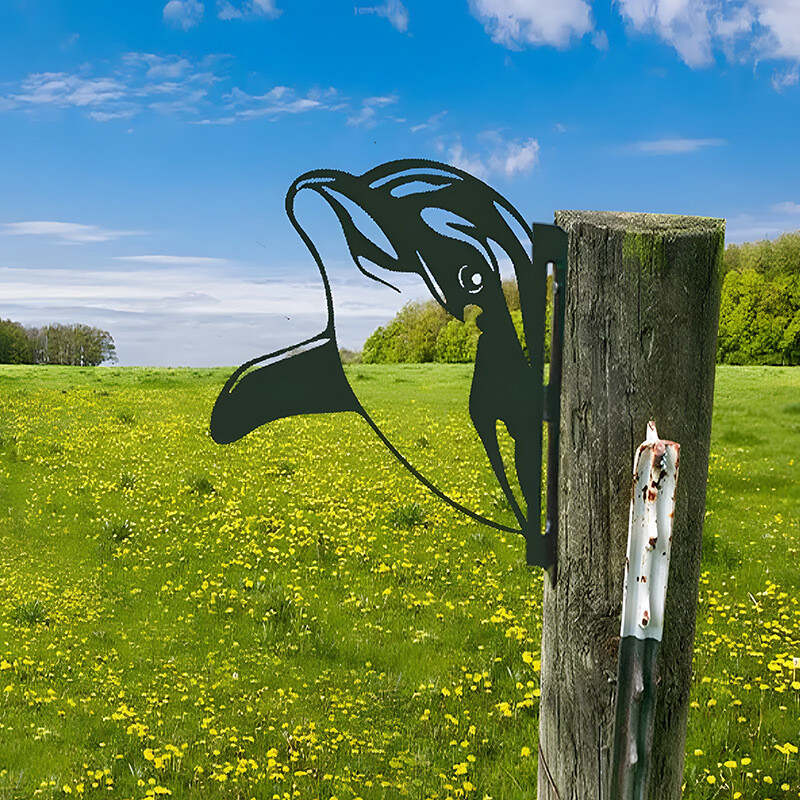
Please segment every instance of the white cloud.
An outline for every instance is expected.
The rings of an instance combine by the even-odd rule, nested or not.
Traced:
[[[365,98],[362,102],[360,110],[356,113],[348,117],[347,123],[352,126],[374,127],[378,121],[378,110],[390,105],[396,104],[398,99],[396,95],[386,95]]]
[[[272,19],[277,18],[283,12],[275,6],[275,0],[244,0],[244,2],[232,2],[232,0],[217,0],[218,17],[223,20],[242,19],[261,17]]]
[[[769,239],[773,239],[784,233],[793,232],[800,230],[800,202],[785,200],[755,212],[740,212],[727,215],[726,228],[726,243],[737,243]]]
[[[158,254],[150,255],[122,256],[113,257],[116,260],[152,264],[161,264],[175,266],[200,265],[224,265],[230,263],[228,259],[211,257],[193,256],[181,256]]]
[[[424,130],[438,128],[446,115],[448,111],[444,110],[430,116],[425,122],[413,125],[410,130],[413,134]]]
[[[643,153],[659,155],[690,153],[704,148],[725,145],[726,140],[718,138],[663,138],[661,139],[637,142],[632,146],[636,150]]]
[[[714,62],[714,49],[720,49],[730,61],[757,61],[768,59],[800,60],[800,5],[797,0],[743,0],[735,4],[726,0],[619,0],[619,8],[623,16],[634,30],[645,33],[654,33],[675,49],[686,64],[694,68],[706,66]],[[782,82],[773,78],[773,85],[778,89],[795,84]]]
[[[188,59],[180,57],[162,56],[150,53],[129,52],[123,56],[123,61],[131,65],[142,64],[147,66],[146,78],[153,79],[176,79],[182,77],[192,70],[192,64]]]
[[[493,41],[510,49],[520,49],[525,46],[549,45],[561,48],[567,47],[575,37],[580,38],[594,29],[590,7],[584,0],[560,0],[556,2],[549,0],[470,0],[470,8],[473,15],[480,20]]]
[[[169,0],[163,8],[163,18],[165,22],[180,28],[187,30],[199,24],[202,18],[204,11],[204,5],[198,0]]]
[[[774,212],[791,215],[796,215],[800,214],[800,203],[791,201],[785,201],[773,205],[772,208]]]
[[[40,236],[53,238],[62,243],[78,244],[109,241],[123,236],[138,235],[142,233],[138,231],[113,230],[94,225],[55,221],[22,221],[24,222],[4,223],[0,231],[3,235],[26,236]]]
[[[776,92],[780,92],[787,88],[798,85],[800,81],[800,70],[796,64],[794,66],[785,70],[775,71],[771,79],[771,83]]]
[[[789,61],[788,68],[774,72],[771,83],[777,92],[800,84],[800,0],[618,0],[614,5],[628,25],[630,31],[657,36],[676,51],[685,64],[692,68],[706,67],[715,62],[715,52],[720,51],[732,63],[757,63],[767,60]],[[594,47],[604,51],[609,46],[606,32],[595,30],[590,1],[581,0],[469,0],[471,11],[494,41],[510,49],[546,45],[564,48],[591,32]]]
[[[473,153],[466,151],[461,141],[457,141],[446,149],[446,159],[450,164],[471,174],[478,178],[485,179],[489,177],[489,167],[481,157]]]
[[[686,64],[692,67],[704,66],[712,60],[712,28],[714,8],[707,0],[619,0],[619,6],[623,15],[636,30],[647,32],[653,31],[668,43],[674,47]]]
[[[147,110],[176,114],[195,114],[208,99],[209,88],[224,79],[217,71],[222,58],[215,56],[207,56],[194,63],[183,57],[157,55],[149,53],[126,53],[108,75],[91,75],[88,65],[76,73],[55,72],[33,73],[24,78],[13,92],[0,99],[0,110],[19,110],[31,112],[48,107],[82,109],[89,118],[102,122],[133,117]]]
[[[513,141],[505,143],[490,155],[490,165],[496,171],[501,172],[508,177],[528,172],[538,164],[540,147],[535,139],[530,138],[523,141]]]
[[[350,124],[370,127],[377,123],[382,108],[398,103],[396,95],[383,95],[357,100],[341,97],[334,87],[308,89],[304,91],[285,85],[273,86],[262,94],[250,94],[236,87],[227,87],[226,56],[209,55],[197,60],[183,57],[142,52],[130,52],[122,55],[118,63],[105,75],[93,75],[88,64],[75,73],[53,72],[28,74],[7,96],[0,95],[0,112],[23,111],[33,114],[47,107],[77,109],[96,122],[105,123],[132,118],[150,112],[181,117],[196,125],[227,125],[250,119],[263,118],[269,121],[313,111],[340,112],[347,115]]]
[[[798,216],[800,212],[800,204],[794,203],[780,203],[772,206],[769,210],[758,213],[740,213],[726,217],[726,243],[737,243],[767,239],[772,239],[784,233],[796,231],[800,228],[800,220]]]
[[[278,85],[261,95],[251,95],[236,87],[223,96],[227,109],[231,112],[221,117],[196,120],[192,124],[205,125],[229,125],[239,121],[258,118],[265,118],[270,121],[274,121],[283,116],[301,114],[312,111],[342,111],[348,105],[339,99],[337,90],[332,87],[325,89],[312,89],[304,95],[299,95],[294,88]]]
[[[800,4],[795,0],[752,0],[752,6],[755,12],[759,24],[766,33],[757,41],[762,56],[769,58],[782,58],[800,60]]]
[[[386,18],[395,29],[401,32],[405,32],[408,28],[409,16],[406,6],[399,0],[386,0],[386,2],[378,6],[356,7],[354,12],[358,15],[372,14]]]
[[[130,118],[136,114],[136,109],[127,109],[111,112],[95,111],[89,112],[88,116],[92,119],[99,122],[107,122],[116,119],[121,119]]]
[[[117,100],[125,95],[125,85],[115,78],[89,78],[74,74],[46,72],[48,73],[32,73],[22,80],[19,93],[10,95],[7,99],[18,106],[33,106],[54,105],[60,107],[74,106],[78,107],[95,106]]]
[[[500,175],[510,178],[529,172],[538,164],[540,147],[536,139],[530,138],[523,140],[507,140],[495,132],[486,132],[480,138],[484,144],[479,152],[469,152],[459,138],[449,144],[441,139],[438,144],[439,149],[451,164],[482,179],[486,179],[493,175]]]

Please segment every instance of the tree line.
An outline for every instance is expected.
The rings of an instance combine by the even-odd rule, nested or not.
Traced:
[[[717,362],[733,364],[800,365],[800,231],[783,235],[776,239],[728,246],[723,257],[721,299],[717,357]],[[365,342],[361,355],[363,363],[440,362],[470,362],[474,360],[479,333],[476,321],[479,310],[475,306],[467,307],[464,324],[453,318],[434,300],[406,304],[387,325],[378,327]],[[525,346],[518,291],[514,281],[503,281],[508,306],[521,342]],[[549,356],[551,301],[548,295],[546,330],[546,360]],[[348,352],[348,361],[355,355]]]
[[[0,363],[15,364],[45,364],[95,366],[107,361],[116,361],[116,353],[114,341],[110,333],[95,327],[81,324],[50,324],[39,328],[27,327],[11,320],[0,320]]]

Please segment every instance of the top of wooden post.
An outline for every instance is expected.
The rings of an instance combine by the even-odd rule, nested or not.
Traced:
[[[606,227],[610,229],[635,233],[654,234],[658,233],[676,235],[695,233],[708,233],[716,231],[724,232],[725,220],[721,218],[704,217],[672,214],[664,214],[579,210],[559,210],[555,212],[555,222],[565,230],[576,224],[583,223],[598,227]]]

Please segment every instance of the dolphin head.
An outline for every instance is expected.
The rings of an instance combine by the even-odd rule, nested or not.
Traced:
[[[381,165],[360,175],[331,170],[316,170],[300,176],[290,187],[286,201],[287,211],[293,222],[294,200],[301,190],[312,190],[324,198],[338,217],[353,261],[365,276],[392,286],[392,273],[416,273],[421,277],[431,295],[450,314],[463,322],[465,307],[477,305],[484,314],[484,325],[507,311],[501,283],[498,257],[509,259],[517,276],[530,268],[531,229],[514,208],[492,188],[466,172],[437,162],[406,160]],[[382,231],[382,243],[375,242],[358,222],[366,215]]]

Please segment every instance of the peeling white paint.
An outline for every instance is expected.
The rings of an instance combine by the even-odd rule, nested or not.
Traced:
[[[680,444],[659,439],[655,424],[652,420],[648,425],[647,439],[638,447],[634,460],[633,484],[630,510],[620,635],[661,641],[663,630],[665,600],[671,551],[672,529],[679,460]]]

